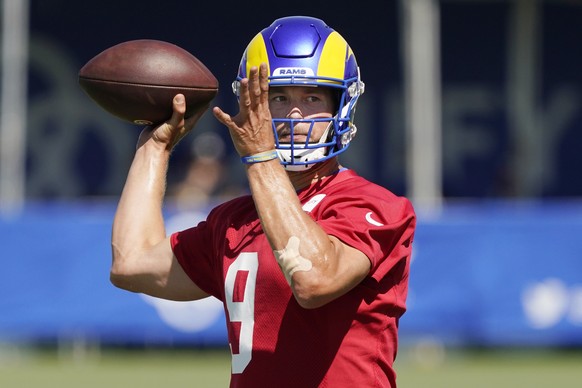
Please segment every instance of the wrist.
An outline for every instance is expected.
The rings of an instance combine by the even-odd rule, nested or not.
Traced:
[[[163,154],[171,154],[171,148],[166,144],[157,141],[153,138],[150,138],[145,141],[139,141],[136,147],[137,150],[142,149],[148,152],[153,152]]]
[[[278,154],[276,150],[272,149],[273,150],[270,150],[254,154],[242,157],[241,158],[241,162],[244,164],[252,164],[264,162],[276,159],[278,158]]]

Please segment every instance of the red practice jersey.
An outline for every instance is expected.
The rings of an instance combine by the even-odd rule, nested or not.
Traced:
[[[206,220],[195,227],[172,235],[171,240],[173,250],[181,265],[196,285],[224,303],[232,358],[231,387],[351,387],[396,387],[395,375],[392,365],[396,356],[398,319],[405,312],[412,241],[416,220],[413,208],[408,200],[364,179],[351,170],[344,170],[297,192],[304,210],[329,234],[364,253],[371,261],[371,272],[360,284],[346,294],[318,309],[304,309],[297,303],[262,230],[252,197],[248,196],[235,199],[213,209]]]

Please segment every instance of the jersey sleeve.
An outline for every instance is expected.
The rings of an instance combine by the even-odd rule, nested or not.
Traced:
[[[213,247],[212,228],[208,221],[202,221],[197,226],[171,234],[170,240],[172,249],[179,263],[190,278],[200,289],[209,294],[221,299],[222,292],[216,287],[221,282],[216,280],[215,276],[220,276],[220,269],[216,267],[218,264],[213,258]],[[211,216],[209,215],[209,220],[211,220]]]
[[[386,198],[359,193],[354,197],[346,197],[342,195],[328,195],[323,204],[318,223],[327,233],[336,237],[345,243],[363,252],[371,261],[371,268],[370,275],[378,281],[384,277],[399,263],[410,258],[416,220],[415,214],[411,204],[407,199],[391,195]]]

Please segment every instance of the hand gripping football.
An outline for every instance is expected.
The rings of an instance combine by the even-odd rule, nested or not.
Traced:
[[[209,69],[199,60],[189,52],[173,44],[163,41],[143,39],[124,42],[109,48],[94,57],[81,68],[78,79],[81,87],[100,107],[117,117],[135,124],[144,125],[158,124],[170,118],[172,114],[172,100],[176,94],[181,93],[185,96],[187,109],[186,117],[205,109],[218,92],[218,81]]]

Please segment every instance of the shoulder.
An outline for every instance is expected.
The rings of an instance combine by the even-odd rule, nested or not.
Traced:
[[[208,219],[218,219],[223,221],[227,219],[239,217],[244,214],[254,211],[254,203],[252,197],[249,195],[239,197],[235,198],[222,203],[218,205],[211,210],[209,214]]]
[[[340,172],[337,178],[331,182],[322,192],[326,194],[326,205],[332,205],[341,203],[345,205],[366,208],[371,207],[377,209],[381,209],[397,218],[406,218],[415,215],[414,209],[409,199],[403,196],[397,195],[388,189],[365,178],[359,175],[353,170],[346,169]]]

